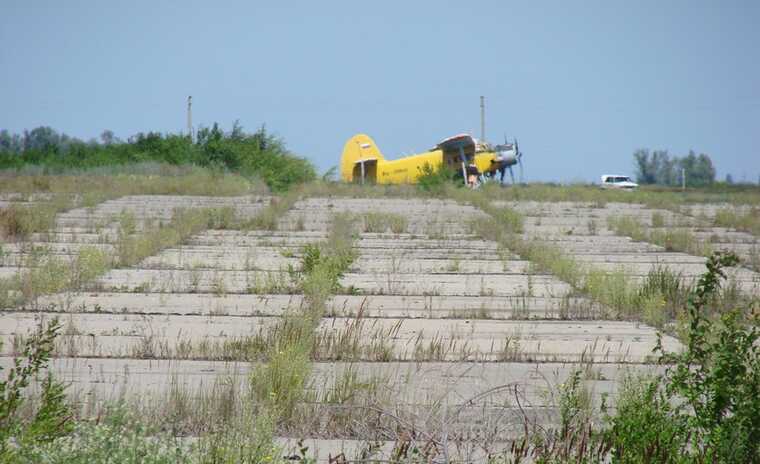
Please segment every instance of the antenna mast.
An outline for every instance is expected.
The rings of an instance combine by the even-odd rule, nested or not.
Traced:
[[[187,103],[187,127],[188,135],[189,137],[191,142],[193,141],[193,137],[192,114],[192,96],[188,96]]]
[[[484,96],[480,96],[481,124],[481,142],[485,143],[485,109]]]

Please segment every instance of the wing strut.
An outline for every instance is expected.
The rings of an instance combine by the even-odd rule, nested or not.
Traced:
[[[463,177],[465,187],[466,185],[467,187],[468,183],[466,168],[465,159],[464,148],[460,144],[459,148],[459,152],[460,158],[463,161],[461,162]]]

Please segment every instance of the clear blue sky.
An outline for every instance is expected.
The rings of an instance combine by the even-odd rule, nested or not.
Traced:
[[[0,128],[17,132],[43,124],[86,140],[110,128],[122,139],[141,131],[177,132],[184,129],[186,96],[193,95],[195,125],[210,125],[217,120],[228,130],[235,119],[251,131],[263,123],[286,140],[289,149],[312,160],[322,170],[337,164],[344,142],[356,132],[370,133],[388,158],[426,149],[445,137],[461,132],[479,133],[479,95],[487,97],[487,139],[500,142],[504,135],[517,136],[526,160],[526,180],[591,181],[603,173],[633,173],[632,152],[637,148],[666,149],[679,156],[691,149],[711,154],[721,180],[729,171],[735,179],[757,180],[760,173],[760,1],[608,1],[458,2],[388,1],[374,2],[288,1],[191,2],[187,1],[0,1]]]

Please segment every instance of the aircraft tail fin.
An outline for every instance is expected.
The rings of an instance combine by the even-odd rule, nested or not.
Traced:
[[[354,168],[357,162],[363,160],[375,160],[379,161],[385,159],[373,140],[367,134],[357,134],[350,138],[344,146],[341,160],[340,171],[342,180],[348,182],[353,181]]]

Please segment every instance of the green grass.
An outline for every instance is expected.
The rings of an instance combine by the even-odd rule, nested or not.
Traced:
[[[639,222],[636,218],[628,216],[608,217],[608,226],[618,235],[627,236],[636,241],[652,243],[660,246],[669,252],[682,252],[698,256],[711,256],[713,249],[709,243],[699,240],[691,230],[683,228],[664,228],[650,229]]]
[[[178,245],[204,230],[210,229],[229,228],[236,224],[234,208],[229,207],[221,208],[177,209],[168,223],[154,225],[145,229],[139,234],[130,234],[131,228],[120,228],[116,245],[115,267],[131,267],[147,257],[157,254],[161,250]]]
[[[682,205],[706,203],[722,203],[760,205],[760,187],[755,186],[719,187],[712,187],[693,189],[688,189],[684,192],[678,189],[653,186],[644,186],[633,192],[628,192],[613,190],[602,190],[598,186],[586,184],[575,184],[565,185],[533,183],[506,188],[501,188],[497,186],[486,186],[486,195],[493,200],[527,200],[551,202],[567,201],[591,203],[601,206],[609,202],[636,203],[643,204],[651,208],[658,208],[674,210]]]
[[[269,205],[255,216],[241,225],[242,229],[249,229],[274,231],[278,229],[280,221],[287,212],[301,196],[300,190],[294,190],[283,196],[273,196],[269,201]]]
[[[264,126],[253,133],[246,133],[239,124],[235,123],[231,131],[225,133],[216,123],[210,128],[199,128],[193,140],[184,134],[138,133],[126,141],[112,140],[107,143],[87,143],[74,139],[63,141],[51,128],[38,128],[48,133],[43,142],[27,144],[28,148],[19,143],[9,149],[0,149],[0,167],[11,173],[37,172],[63,174],[85,170],[100,172],[108,172],[116,170],[133,170],[132,165],[167,165],[178,168],[189,166],[202,166],[208,169],[239,173],[251,179],[260,179],[273,191],[284,191],[295,185],[316,179],[315,167],[307,159],[296,156],[286,149],[284,141],[268,132]],[[30,134],[33,140],[39,130],[33,130]],[[25,134],[21,137],[26,139],[29,134]]]
[[[721,227],[733,228],[760,237],[760,207],[756,206],[749,211],[743,213],[731,208],[724,208],[717,211],[714,220],[714,225]]]
[[[259,182],[251,181],[237,175],[193,167],[169,167],[157,165],[145,171],[124,169],[107,173],[85,171],[79,174],[65,175],[10,175],[0,173],[0,192],[20,194],[27,197],[43,194],[47,196],[27,204],[22,202],[0,209],[0,238],[8,240],[24,240],[31,234],[49,231],[53,228],[57,214],[75,207],[92,207],[104,201],[130,195],[198,195],[225,196],[267,192],[266,186]]]
[[[99,422],[77,421],[72,432],[50,442],[43,442],[35,446],[22,447],[14,458],[15,462],[41,462],[61,464],[117,463],[152,464],[172,464],[182,462],[190,462],[194,455],[189,446],[183,445],[181,439],[170,435],[158,427],[146,425],[136,414],[129,412],[125,407],[117,407],[110,409]]]
[[[353,218],[347,214],[333,216],[327,240],[323,243],[307,248],[302,265],[303,278],[302,285],[305,303],[300,309],[287,313],[273,331],[273,336],[269,343],[265,356],[267,363],[256,367],[250,378],[252,391],[257,401],[267,404],[268,409],[277,422],[288,422],[292,419],[297,405],[304,393],[305,382],[309,374],[316,329],[325,311],[325,303],[328,297],[339,288],[339,279],[351,263],[355,257],[352,247],[354,236]]]
[[[369,233],[384,233],[389,230],[395,234],[403,233],[407,231],[408,222],[405,216],[393,213],[375,212],[371,212],[362,214],[362,231]]]
[[[624,269],[609,271],[596,269],[567,255],[558,246],[535,239],[529,239],[522,236],[522,220],[520,214],[509,208],[494,207],[488,200],[488,193],[462,191],[455,199],[480,206],[490,217],[472,221],[471,231],[482,238],[495,241],[502,247],[513,251],[531,262],[531,271],[549,273],[568,283],[578,292],[586,295],[603,304],[608,310],[607,317],[641,321],[659,328],[669,328],[672,333],[684,330],[679,325],[683,315],[677,308],[683,308],[690,288],[684,284],[681,276],[664,267],[657,267],[651,270],[641,285],[631,280]],[[690,232],[681,230],[660,232],[646,230],[631,216],[611,220],[610,225],[620,234],[628,235],[637,240],[644,240],[659,244],[669,250],[676,250],[706,255],[711,251],[709,247],[697,240]],[[713,306],[718,311],[729,310],[732,304],[740,303],[753,308],[752,300],[735,294],[728,286],[724,291],[719,291]]]
[[[82,290],[113,267],[131,267],[147,257],[152,256],[164,249],[179,245],[194,235],[206,229],[230,227],[237,222],[233,208],[205,208],[188,210],[178,209],[167,223],[160,223],[147,228],[135,234],[133,220],[127,215],[121,214],[119,235],[115,244],[115,253],[113,257],[95,246],[82,246],[76,255],[68,259],[55,256],[45,247],[35,247],[26,256],[18,273],[12,277],[0,279],[0,307],[6,308],[28,303],[35,304],[40,296],[72,290]]]
[[[157,195],[162,194],[228,196],[252,193],[265,193],[269,189],[261,182],[247,179],[236,174],[191,166],[177,166],[153,163],[144,163],[135,165],[117,166],[107,169],[91,169],[72,171],[61,174],[47,174],[43,172],[8,172],[0,171],[0,192],[23,194],[28,196],[43,194],[80,196],[90,206],[100,195],[104,198],[112,198],[127,195]]]
[[[56,215],[60,212],[64,211],[75,206],[70,197],[64,196],[56,196],[50,201],[37,204],[27,205],[12,205],[5,208],[0,208],[0,238],[11,241],[14,241],[26,239],[30,234],[48,231],[54,227]]]
[[[68,259],[54,256],[45,247],[39,247],[32,250],[25,258],[20,269],[15,276],[5,278],[0,280],[0,308],[7,308],[25,304],[31,304],[36,307],[37,299],[41,296],[61,292],[67,290],[77,290],[82,289],[106,272],[111,266],[110,257],[103,251],[93,246],[86,246],[80,248],[77,254]]]

